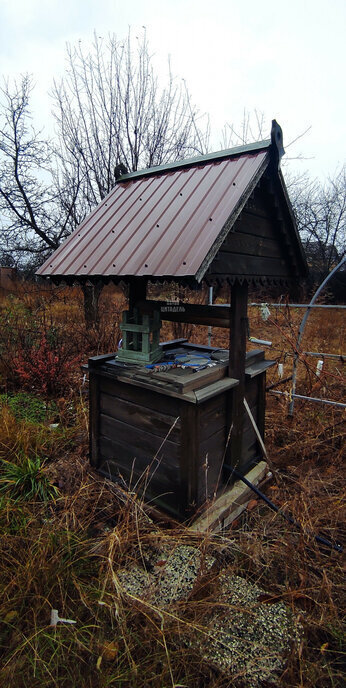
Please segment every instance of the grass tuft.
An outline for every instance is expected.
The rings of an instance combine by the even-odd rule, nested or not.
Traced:
[[[45,472],[45,468],[44,463],[40,457],[36,456],[32,458],[24,456],[18,456],[16,463],[2,459],[0,462],[0,495],[5,495],[16,501],[22,499],[29,501],[37,499],[41,501],[46,502],[58,495],[58,491],[56,486],[51,484]]]

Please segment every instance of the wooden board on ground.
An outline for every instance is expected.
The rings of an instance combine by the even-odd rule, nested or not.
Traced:
[[[240,480],[237,480],[234,485],[212,503],[194,522],[190,527],[194,532],[209,532],[216,533],[222,531],[246,509],[247,505],[255,493]],[[261,461],[245,475],[246,479],[256,486],[266,478],[268,473],[268,465],[265,461]]]

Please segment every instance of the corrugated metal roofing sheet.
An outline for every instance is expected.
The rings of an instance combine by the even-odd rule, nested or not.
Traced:
[[[127,175],[124,181],[120,180],[109,194],[39,270],[38,274],[47,276],[84,277],[92,276],[113,277],[137,276],[160,277],[195,277],[202,280],[201,268],[213,257],[213,250],[229,217],[239,214],[253,188],[254,182],[259,179],[269,160],[269,147],[224,158],[214,158],[188,166],[174,165],[151,173]]]

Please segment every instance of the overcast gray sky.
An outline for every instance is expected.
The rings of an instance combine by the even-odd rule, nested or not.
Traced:
[[[50,125],[50,102],[47,94],[53,79],[63,73],[66,43],[81,41],[86,44],[92,39],[93,31],[106,38],[110,31],[122,39],[131,25],[135,36],[145,25],[151,51],[155,54],[159,70],[164,67],[169,53],[173,72],[178,78],[185,78],[193,100],[202,112],[209,112],[211,120],[211,146],[214,151],[222,147],[221,130],[226,122],[240,125],[244,110],[263,112],[267,121],[267,137],[272,117],[282,125],[285,144],[310,127],[310,131],[296,144],[286,151],[292,157],[301,152],[305,161],[291,163],[294,167],[322,177],[333,174],[346,160],[345,93],[345,68],[346,0],[340,0],[212,0],[55,0],[0,0],[0,70],[3,75],[19,75],[27,71],[33,74],[35,82],[34,115],[41,124]]]

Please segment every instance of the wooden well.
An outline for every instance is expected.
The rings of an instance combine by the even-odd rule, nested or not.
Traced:
[[[274,119],[270,139],[246,146],[123,175],[110,193],[39,270],[39,274],[72,284],[120,282],[129,285],[129,308],[123,322],[125,346],[122,352],[92,358],[89,362],[90,398],[90,459],[93,466],[104,475],[123,482],[149,502],[182,519],[192,516],[227,485],[230,478],[229,466],[244,472],[261,459],[265,412],[265,370],[272,362],[265,362],[263,351],[246,353],[248,285],[286,285],[300,280],[308,271],[280,167],[283,150],[281,129]],[[145,366],[161,359],[177,342],[159,345],[157,325],[161,320],[225,327],[229,330],[229,349],[225,360],[197,372],[151,371]],[[230,289],[230,305],[221,306],[182,304],[171,310],[165,302],[147,300],[147,282],[171,281],[192,287],[228,284]],[[197,350],[194,343],[179,341],[178,346]],[[253,420],[244,409],[245,399]]]
[[[178,518],[183,519],[193,515],[205,502],[221,492],[229,482],[229,471],[223,470],[229,442],[230,423],[239,381],[227,375],[228,361],[204,371],[179,376],[178,372],[150,374],[141,366],[125,369],[117,365],[113,356],[89,358],[90,412],[91,436],[90,452],[92,465],[105,476],[122,482],[141,495],[149,502]],[[255,421],[262,435],[264,431],[265,372],[271,362],[265,361],[262,350],[247,353],[245,373],[245,394]],[[241,451],[236,464],[244,472],[261,458],[261,449],[249,417],[242,405],[242,432]],[[169,352],[169,343],[164,349]]]

